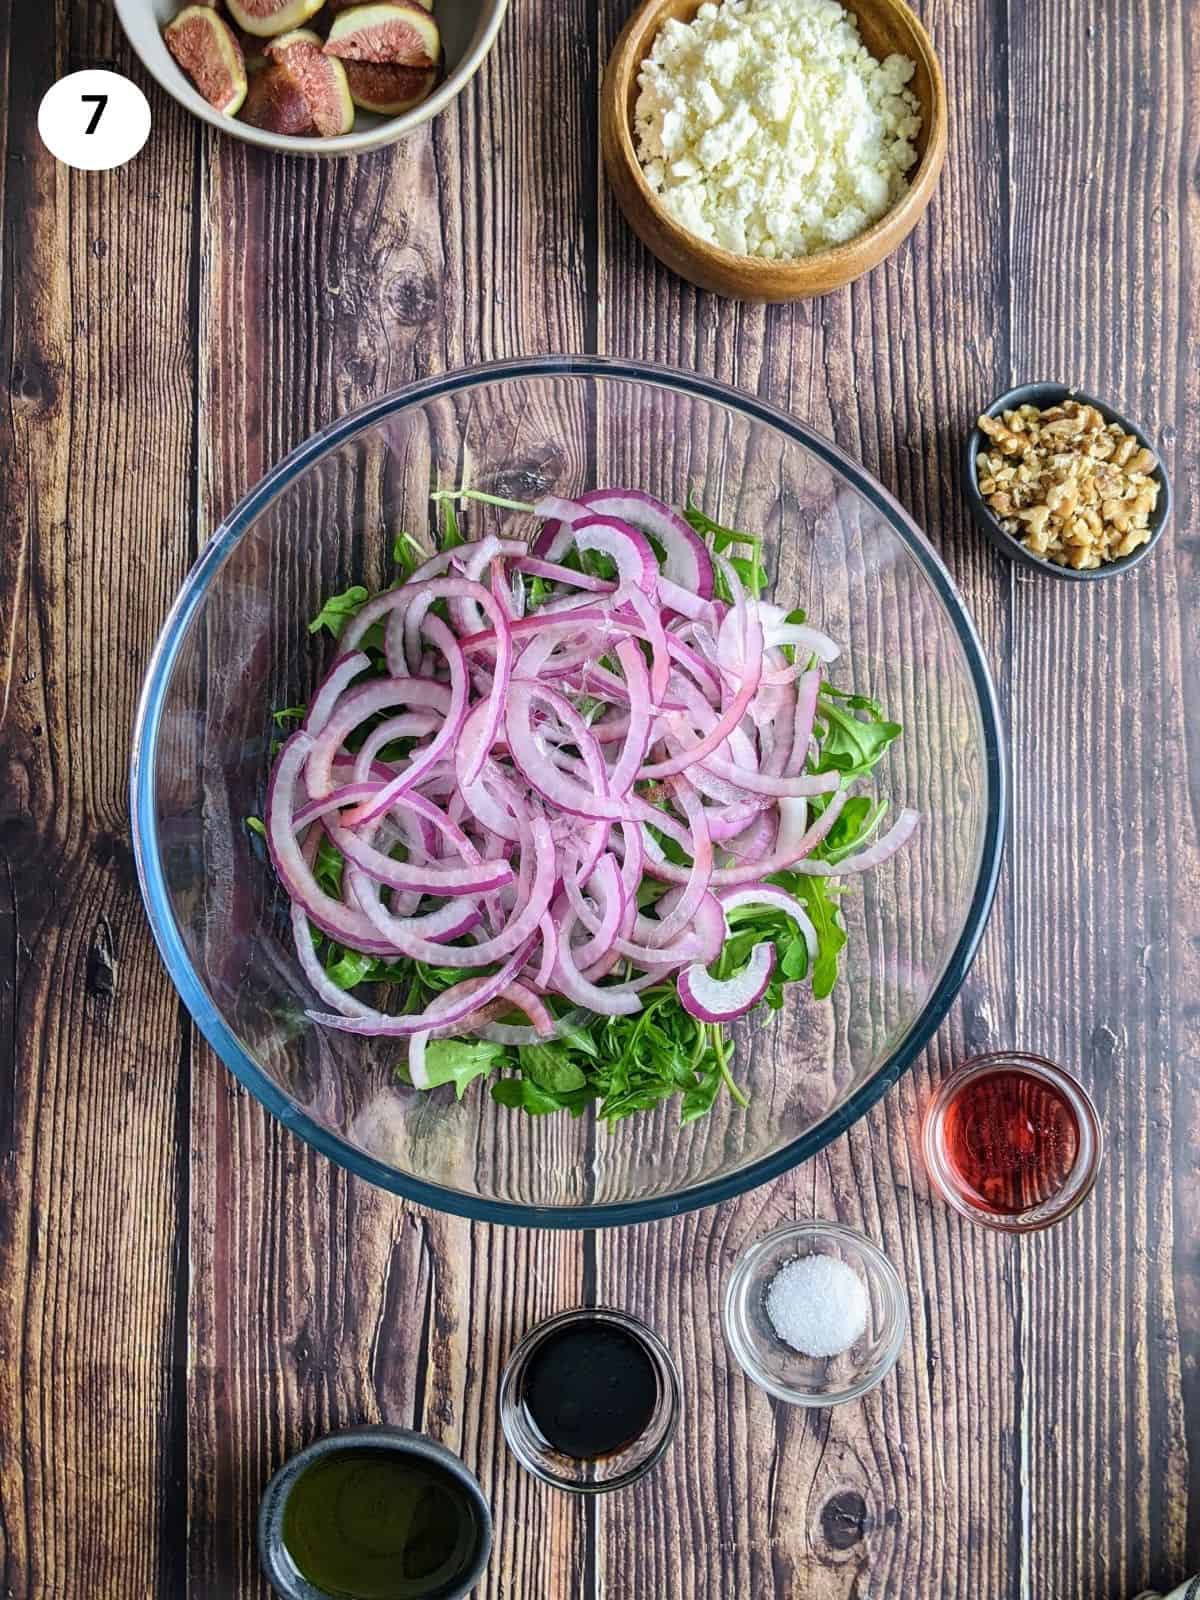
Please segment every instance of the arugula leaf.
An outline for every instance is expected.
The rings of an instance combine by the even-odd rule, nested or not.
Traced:
[[[457,516],[452,501],[447,500],[443,502],[443,526],[440,547],[443,552],[463,545],[466,541],[461,532]]]
[[[549,1114],[566,1109],[574,1116],[580,1116],[592,1097],[590,1090],[582,1089],[565,1094],[543,1089],[529,1077],[503,1077],[491,1085],[491,1096],[500,1104],[516,1109],[522,1109],[534,1115]]]
[[[887,799],[874,803],[866,796],[855,796],[848,801],[828,834],[814,853],[819,859],[835,864],[863,846],[878,829],[888,809]]]
[[[335,984],[344,990],[349,990],[371,978],[374,968],[379,964],[374,956],[334,944],[329,952],[335,959],[325,961],[326,976]]]
[[[528,607],[531,611],[542,605],[552,595],[552,586],[549,581],[536,574],[527,579],[527,591]]]
[[[710,541],[717,552],[722,553],[735,544],[751,545],[756,551],[761,549],[762,541],[760,537],[729,528],[708,516],[694,501],[690,490],[683,516],[694,531]]]
[[[587,1082],[587,1073],[571,1060],[568,1051],[551,1042],[544,1044],[518,1048],[518,1057],[522,1073],[543,1090],[561,1095],[583,1088]]]
[[[708,1113],[712,1108],[724,1081],[719,1059],[713,1051],[708,1053],[703,1070],[696,1073],[693,1084],[684,1091],[681,1104],[681,1124],[685,1125]]]
[[[393,541],[392,552],[393,563],[400,569],[400,583],[406,582],[415,570],[425,562],[429,554],[415,537],[404,530],[400,530]]]
[[[244,819],[245,825],[253,832],[264,838],[266,837],[266,830],[265,825],[261,819],[256,816],[247,815]]]
[[[340,637],[348,621],[356,615],[368,599],[368,591],[360,585],[353,585],[344,592],[327,598],[321,610],[308,625],[309,634],[315,634],[324,628],[336,639]]]
[[[431,1041],[426,1045],[424,1063],[425,1071],[431,1089],[453,1082],[456,1098],[461,1101],[469,1084],[478,1077],[487,1075],[498,1066],[507,1053],[504,1045],[483,1041],[467,1041],[452,1039]]]
[[[760,537],[729,528],[709,517],[693,503],[690,493],[684,515],[692,529],[710,541],[715,552],[724,553],[735,545],[751,546],[752,556],[729,556],[730,564],[755,599],[760,598],[769,582],[769,576],[761,561],[762,541]],[[718,569],[713,577],[718,598],[731,604],[732,598],[723,574]]]
[[[279,727],[284,727],[292,723],[298,724],[304,720],[308,709],[307,705],[301,705],[278,709],[272,713],[273,720]]]
[[[903,731],[900,724],[885,720],[878,703],[863,696],[829,695],[827,685],[822,685],[822,694],[818,704],[818,759],[811,769],[815,773],[837,771],[847,778],[867,773],[879,762],[886,750]]]
[[[324,834],[320,842],[313,867],[314,876],[319,887],[333,898],[341,898],[344,858]]]
[[[825,877],[795,874],[791,876],[796,884],[795,891],[804,902],[817,933],[818,950],[812,973],[812,993],[816,999],[825,999],[832,991],[838,978],[838,956],[848,940],[839,920],[836,893]]]

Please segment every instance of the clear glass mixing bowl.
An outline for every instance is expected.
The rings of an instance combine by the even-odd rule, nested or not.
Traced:
[[[1006,809],[1001,727],[988,670],[963,601],[927,540],[883,489],[828,442],[762,402],[696,376],[592,358],[539,358],[433,378],[346,416],[292,453],[225,520],[187,578],[149,666],[136,728],[132,772],[134,843],[149,919],[170,974],[202,1031],[232,1072],[291,1129],[362,1177],[433,1207],[498,1222],[573,1227],[647,1220],[731,1197],[802,1162],[857,1119],[909,1065],[943,1018],[971,962],[993,897]],[[327,595],[358,581],[373,589],[392,582],[391,545],[398,530],[428,536],[431,488],[458,483],[468,473],[473,486],[520,500],[614,483],[645,489],[681,506],[689,494],[714,518],[764,534],[778,601],[799,606],[845,646],[836,681],[878,697],[906,730],[878,771],[893,806],[918,806],[925,820],[911,846],[874,873],[848,881],[842,903],[849,936],[834,997],[821,1003],[794,985],[783,1012],[754,1014],[738,1027],[737,1073],[752,1097],[748,1112],[723,1098],[711,1115],[681,1130],[676,1103],[606,1129],[589,1115],[533,1117],[501,1107],[476,1083],[460,1105],[448,1089],[422,1095],[393,1081],[402,1045],[318,1030],[303,1015],[312,998],[291,946],[283,896],[245,816],[261,814],[274,732],[271,711],[306,699],[334,645],[311,638],[306,625]],[[472,535],[521,524],[510,514],[472,506],[464,519]]]

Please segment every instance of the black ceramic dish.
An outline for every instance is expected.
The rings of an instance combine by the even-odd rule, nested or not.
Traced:
[[[1044,410],[1069,398],[1094,406],[1107,421],[1117,423],[1153,453],[1161,486],[1157,505],[1150,518],[1150,535],[1147,542],[1127,556],[1106,563],[1097,568],[1078,570],[1060,565],[1031,552],[1015,537],[1004,530],[979,491],[976,468],[977,454],[986,445],[985,437],[977,425],[970,431],[965,448],[965,490],[974,518],[983,533],[1000,553],[1031,570],[1069,581],[1089,581],[1121,575],[1145,560],[1161,536],[1171,515],[1172,495],[1170,481],[1159,450],[1144,429],[1106,403],[1078,389],[1058,383],[1034,383],[1015,388],[1000,396],[986,408],[986,415],[996,416],[1029,403]]]
[[[261,1500],[258,1518],[259,1553],[265,1575],[281,1600],[335,1600],[331,1592],[313,1584],[299,1572],[283,1538],[285,1513],[291,1491],[309,1467],[336,1454],[378,1450],[433,1467],[453,1479],[471,1508],[474,1524],[474,1547],[452,1582],[441,1582],[428,1591],[430,1600],[462,1600],[477,1584],[489,1559],[492,1542],[491,1510],[476,1479],[457,1456],[432,1439],[397,1426],[366,1425],[323,1437],[286,1461],[268,1484]]]

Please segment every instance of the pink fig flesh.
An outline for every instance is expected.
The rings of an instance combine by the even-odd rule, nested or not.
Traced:
[[[414,0],[386,0],[386,2],[357,5],[340,12],[334,20],[325,47],[326,55],[356,61],[430,68],[436,64],[441,54],[440,32],[433,16]]]
[[[227,0],[228,8],[236,24],[247,32],[257,37],[273,37],[299,28],[320,10],[323,0]]]
[[[207,4],[193,4],[184,8],[164,30],[163,37],[169,52],[206,101],[224,115],[233,116],[241,107],[247,94],[247,75],[242,51],[231,27]]]
[[[272,41],[267,54],[290,75],[308,104],[315,129],[320,136],[331,137],[349,132],[354,123],[354,107],[342,62],[323,54],[320,36],[307,29],[292,32]]]

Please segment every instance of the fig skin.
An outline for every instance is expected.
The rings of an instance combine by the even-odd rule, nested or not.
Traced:
[[[355,112],[342,62],[324,55],[320,37],[312,30],[301,28],[273,40],[266,49],[271,61],[288,73],[308,105],[315,133],[323,137],[334,137],[349,132],[353,126]]]
[[[286,68],[278,63],[271,62],[251,79],[242,112],[242,119],[249,124],[275,134],[299,137],[316,137],[317,131],[307,98]]]
[[[321,9],[324,0],[226,0],[229,11],[237,25],[247,33],[260,38],[270,38],[298,29]]]
[[[433,16],[414,0],[383,0],[379,3],[360,4],[339,12],[335,18],[325,45],[326,55],[351,60],[428,68],[436,66],[441,54],[440,32]]]
[[[186,6],[163,30],[163,39],[169,52],[203,98],[223,115],[234,117],[245,102],[248,86],[244,56],[233,30],[208,4],[198,3]]]
[[[364,4],[366,0],[326,0],[325,9],[326,14],[331,18],[342,12],[355,6]],[[434,0],[416,0],[426,11],[433,12],[434,8]],[[210,3],[219,3],[219,0],[210,0]]]
[[[350,91],[356,107],[385,116],[396,116],[412,109],[429,97],[438,77],[438,68],[424,68],[382,63],[347,61],[344,66]]]

